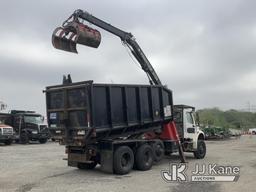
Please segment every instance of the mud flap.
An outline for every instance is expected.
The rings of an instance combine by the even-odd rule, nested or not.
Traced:
[[[113,151],[111,150],[101,150],[101,170],[104,172],[109,173],[113,173]]]
[[[52,37],[52,43],[55,48],[58,49],[70,52],[77,53],[76,45],[79,44],[91,47],[96,48],[100,45],[101,39],[101,37],[100,32],[95,29],[91,28],[84,24],[73,21],[73,22],[68,23],[65,27],[59,27],[54,30]]]

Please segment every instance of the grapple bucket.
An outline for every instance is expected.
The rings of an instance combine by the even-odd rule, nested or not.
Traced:
[[[100,32],[95,29],[93,29],[81,23],[75,22],[74,21],[69,23],[64,27],[59,27],[54,30],[52,37],[52,42],[53,46],[57,49],[60,49],[66,51],[77,53],[76,44],[80,44],[95,48],[97,48],[100,44],[101,40],[101,36]]]

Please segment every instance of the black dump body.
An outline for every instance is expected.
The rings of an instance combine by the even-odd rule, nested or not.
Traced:
[[[65,144],[74,144],[77,140],[79,145],[83,145],[86,143],[96,142],[100,140],[121,137],[126,137],[147,132],[156,129],[161,129],[163,124],[172,120],[173,101],[172,100],[172,92],[163,86],[137,85],[103,84],[95,84],[91,81],[72,83],[61,85],[46,87],[47,118],[50,130],[52,135],[57,136],[59,135]]]

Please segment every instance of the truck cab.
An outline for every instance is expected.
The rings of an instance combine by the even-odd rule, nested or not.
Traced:
[[[198,118],[196,118],[195,107],[190,106],[186,105],[174,105],[174,120],[176,124],[177,130],[185,152],[193,152],[195,157],[196,158],[200,159],[204,158],[204,157],[206,153],[206,148],[205,141],[204,143],[205,137],[204,132],[200,129],[199,125]]]
[[[0,120],[0,143],[4,143],[6,145],[11,145],[13,141],[14,137],[14,132],[12,127],[3,123],[5,122],[2,120]]]
[[[24,111],[12,110],[11,112],[13,119],[13,126],[15,130],[16,134],[16,138],[20,143],[25,144],[29,142],[30,141],[38,141],[41,143],[46,143],[48,139],[49,135],[48,126],[44,122],[44,118],[42,115],[38,114],[33,111]]]

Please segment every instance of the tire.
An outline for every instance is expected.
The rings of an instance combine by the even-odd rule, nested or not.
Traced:
[[[30,141],[29,140],[27,133],[23,132],[25,133],[21,133],[20,138],[20,140],[19,140],[21,144],[26,144]]]
[[[194,157],[197,159],[203,159],[205,157],[206,153],[206,145],[204,141],[205,140],[198,140],[197,145],[197,151],[194,152]]]
[[[11,145],[13,141],[11,140],[13,139],[8,139],[10,140],[6,140],[5,143],[4,141],[5,145]]]
[[[40,145],[41,144],[45,144],[47,142],[47,138],[42,138],[40,139],[39,140]]]
[[[151,146],[147,144],[143,144],[137,149],[135,157],[136,167],[139,170],[145,171],[151,169],[152,165],[153,165],[154,157],[153,150]]]
[[[131,148],[127,146],[120,146],[115,150],[114,155],[113,161],[114,173],[122,175],[129,173],[133,167],[134,163],[134,156],[133,152]]]
[[[77,167],[80,169],[84,169],[82,170],[87,169],[88,170],[93,169],[97,166],[97,162],[93,161],[95,162],[89,163],[78,163]]]
[[[152,147],[153,149],[154,161],[157,162],[161,161],[164,157],[165,153],[165,149],[164,144],[161,140],[157,140],[153,143]]]

